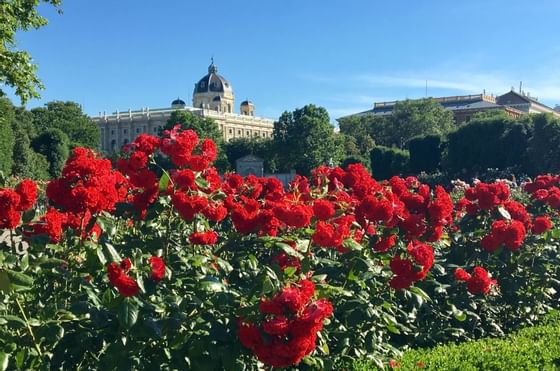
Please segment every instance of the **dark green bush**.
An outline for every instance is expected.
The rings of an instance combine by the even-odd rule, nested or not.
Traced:
[[[490,117],[473,121],[460,127],[448,135],[448,142],[446,154],[444,160],[444,167],[449,173],[465,176],[472,176],[485,171],[489,168],[502,169],[509,167],[518,166],[526,162],[528,142],[532,131],[531,124],[523,122],[516,122],[511,119],[505,119],[501,117]]]
[[[372,173],[376,179],[387,179],[395,175],[406,175],[409,171],[409,159],[410,157],[408,151],[404,151],[394,147],[376,146],[371,152],[371,163]]]
[[[529,142],[528,155],[532,175],[541,173],[556,172],[560,171],[560,120],[548,114],[541,114],[533,116],[534,130],[533,135]]]
[[[442,148],[442,141],[440,135],[427,135],[413,138],[408,142],[408,147],[410,155],[410,169],[412,173],[418,173],[423,171],[429,173],[436,171],[438,168],[441,160]]]

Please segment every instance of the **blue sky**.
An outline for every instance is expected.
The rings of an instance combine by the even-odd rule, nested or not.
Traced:
[[[49,25],[39,30],[18,34],[19,45],[30,52],[39,66],[39,75],[46,87],[40,99],[28,103],[28,107],[39,106],[50,100],[70,100],[79,102],[90,116],[105,111],[166,107],[178,96],[191,103],[193,84],[204,75],[213,55],[221,74],[232,83],[237,104],[248,97],[255,103],[257,115],[276,118],[283,112],[311,103],[327,107],[332,120],[343,115],[368,109],[376,101],[423,97],[428,79],[428,96],[457,95],[483,92],[501,94],[523,81],[523,88],[551,107],[560,102],[560,49],[559,26],[560,2],[556,0],[533,1],[497,0],[442,1],[438,0],[346,1],[329,0],[235,1],[229,0],[195,1],[164,0],[156,1],[111,0],[79,1],[65,0],[61,16],[43,5],[42,12],[49,20]]]

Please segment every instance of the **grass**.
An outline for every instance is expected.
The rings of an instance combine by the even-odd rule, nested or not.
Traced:
[[[402,358],[392,362],[393,366],[387,365],[385,370],[459,370],[463,371],[478,370],[560,370],[560,312],[554,312],[541,324],[537,326],[523,329],[504,338],[491,338],[459,344],[442,345],[428,349],[419,349],[407,351]],[[359,362],[353,366],[355,371],[361,371],[378,369],[372,364],[367,362]]]

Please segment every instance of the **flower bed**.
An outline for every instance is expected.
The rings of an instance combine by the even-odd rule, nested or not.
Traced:
[[[26,239],[30,246],[24,255],[5,242],[0,253],[0,325],[0,360],[22,368],[47,367],[132,368],[254,369],[263,366],[325,368],[364,357],[381,366],[408,346],[429,346],[439,342],[497,335],[535,321],[557,304],[560,287],[558,260],[560,189],[559,176],[542,176],[516,190],[501,182],[477,185],[450,193],[441,186],[431,188],[412,177],[377,182],[359,163],[344,168],[319,167],[310,178],[297,177],[287,191],[278,180],[228,174],[221,178],[211,164],[216,159],[216,146],[209,140],[200,141],[194,132],[175,128],[158,137],[140,134],[114,166],[84,147],[75,149],[59,177],[46,186],[47,205],[34,206],[37,190],[30,180],[0,191],[0,227]]]

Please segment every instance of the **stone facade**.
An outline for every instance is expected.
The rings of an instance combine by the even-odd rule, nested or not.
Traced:
[[[271,138],[273,133],[273,126],[274,120],[255,116],[255,107],[252,102],[245,101],[240,104],[240,114],[233,113],[234,101],[234,94],[230,83],[217,73],[217,68],[213,62],[208,69],[208,73],[195,84],[193,95],[193,107],[189,107],[180,99],[174,100],[168,108],[151,109],[145,108],[138,110],[118,111],[108,115],[104,113],[92,118],[100,130],[100,148],[103,152],[110,153],[117,151],[124,145],[130,143],[141,133],[156,134],[167,122],[172,113],[177,110],[185,110],[206,118],[211,118],[218,124],[223,134],[224,140],[228,141],[234,138],[248,138],[252,137]]]

